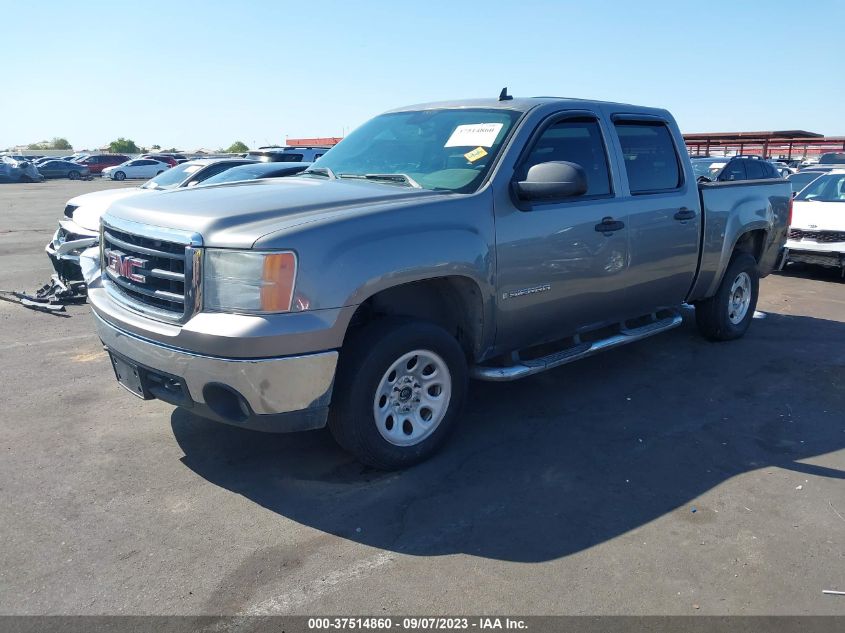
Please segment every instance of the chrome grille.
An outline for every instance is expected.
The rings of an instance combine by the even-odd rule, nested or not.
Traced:
[[[201,243],[198,236],[104,217],[101,232],[101,264],[104,285],[115,300],[135,310],[159,319],[178,322],[183,322],[195,313],[199,304],[198,280],[199,276],[200,251],[196,248]]]
[[[789,229],[788,238],[795,240],[807,239],[819,243],[828,243],[845,242],[845,231],[836,231]]]

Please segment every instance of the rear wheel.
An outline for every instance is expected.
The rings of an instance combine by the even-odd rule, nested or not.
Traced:
[[[759,295],[759,275],[755,258],[751,254],[739,252],[733,256],[716,294],[712,298],[696,303],[696,319],[699,330],[708,339],[718,341],[738,339],[745,334],[753,317]]]
[[[338,443],[363,463],[384,470],[403,468],[424,460],[439,449],[457,422],[467,387],[467,363],[462,349],[454,337],[441,328],[429,322],[406,319],[390,319],[375,322],[363,330],[343,347],[328,427]]]
[[[114,179],[120,181],[121,181],[125,180],[126,176],[125,172],[120,171],[116,171],[114,175]]]
[[[76,170],[71,170],[68,174],[68,178],[72,180],[76,180],[80,178],[81,176],[80,172]]]

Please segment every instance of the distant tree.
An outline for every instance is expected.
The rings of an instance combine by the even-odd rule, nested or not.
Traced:
[[[241,141],[236,141],[225,151],[229,153],[244,153],[250,150],[249,149],[246,144]]]
[[[140,153],[140,148],[130,139],[126,139],[120,136],[117,140],[113,141],[109,144],[109,148],[112,153],[127,153],[131,154],[136,153]]]
[[[40,142],[27,145],[27,149],[32,150],[50,150],[54,149],[59,150],[67,150],[73,148],[65,138],[55,137],[50,141],[45,140]]]
[[[161,146],[157,144],[153,144],[150,149],[155,150],[160,150],[161,148]]]

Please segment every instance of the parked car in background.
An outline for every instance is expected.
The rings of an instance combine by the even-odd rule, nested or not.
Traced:
[[[144,154],[139,157],[142,159],[149,159],[158,161],[166,163],[171,166],[174,166],[178,164],[178,161],[173,156],[165,154]]]
[[[102,173],[104,169],[124,163],[129,160],[128,156],[120,154],[101,154],[97,155],[92,155],[80,158],[74,160],[74,162],[87,166],[91,174]]]
[[[251,150],[245,156],[263,162],[313,162],[329,151],[330,147],[321,147],[314,146],[310,147],[293,147],[261,148],[257,150]]]
[[[829,172],[836,169],[840,169],[843,167],[841,165],[833,164],[812,164],[801,169],[799,173],[810,172],[814,172],[820,174]]]
[[[102,217],[103,253],[87,279],[96,330],[109,353],[118,382],[141,399],[158,398],[199,415],[244,428],[289,433],[328,426],[338,443],[368,466],[403,468],[433,455],[460,421],[469,377],[500,382],[528,376],[681,326],[683,304],[693,305],[700,332],[711,340],[739,339],[752,323],[761,278],[771,273],[785,241],[792,196],[785,180],[696,183],[677,124],[667,110],[585,100],[545,98],[503,98],[410,106],[380,115],[356,129],[301,176],[229,186],[208,186],[120,200]],[[604,382],[607,393],[620,393],[627,383]],[[724,363],[744,351],[725,349]],[[681,376],[679,390],[691,382]]]
[[[205,186],[234,182],[247,181],[265,178],[274,178],[292,176],[302,172],[313,164],[309,162],[285,163],[264,163],[249,161],[251,163],[229,169],[209,178],[201,184]]]
[[[32,162],[26,161],[18,161],[8,156],[2,156],[0,159],[0,183],[22,183],[43,182],[44,178],[38,171],[36,166]]]
[[[798,170],[790,167],[786,164],[775,161],[768,161],[775,169],[782,178],[787,178],[791,174],[797,173]]]
[[[151,178],[161,173],[170,168],[170,164],[152,159],[133,159],[125,162],[119,165],[108,167],[102,171],[102,175],[111,179],[120,181],[126,179],[146,179]]]
[[[825,153],[820,156],[818,161],[818,165],[832,165],[845,166],[845,152],[835,152],[831,153]]]
[[[695,157],[691,158],[694,172],[699,181],[704,182],[715,181],[720,182],[782,178],[780,174],[770,162],[758,157],[738,156],[736,157],[715,157],[701,158]]]
[[[786,245],[785,262],[797,262],[841,269],[843,277],[845,277],[845,169],[838,169],[823,174],[804,187],[794,199],[793,214]]]
[[[816,172],[804,170],[787,176],[787,180],[792,184],[793,192],[795,195],[806,186],[820,176],[823,172]]]
[[[74,162],[63,160],[48,160],[36,166],[40,174],[46,178],[68,178],[72,180],[77,180],[90,175],[89,169],[86,165]]]

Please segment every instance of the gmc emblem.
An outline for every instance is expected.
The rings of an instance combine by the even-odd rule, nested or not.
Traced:
[[[139,283],[146,283],[146,276],[138,271],[143,271],[147,263],[147,260],[128,256],[121,252],[109,250],[105,252],[107,268],[117,275]]]

